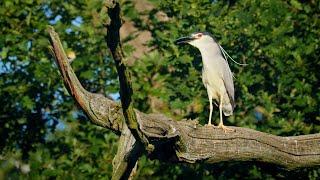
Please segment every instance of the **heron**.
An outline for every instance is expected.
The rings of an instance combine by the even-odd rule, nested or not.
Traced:
[[[213,105],[213,99],[215,104],[219,107],[220,118],[220,122],[217,128],[222,128],[226,134],[226,132],[234,131],[235,130],[227,127],[223,124],[223,117],[222,113],[226,116],[232,116],[235,105],[234,96],[234,90],[233,75],[228,64],[226,54],[230,57],[222,47],[215,40],[208,32],[194,32],[190,36],[178,38],[174,43],[178,45],[183,44],[189,44],[199,49],[200,53],[201,53],[203,66],[202,71],[202,80],[205,87],[207,91],[209,101],[209,105],[210,109],[209,118],[207,126],[213,126],[211,122],[212,117]]]

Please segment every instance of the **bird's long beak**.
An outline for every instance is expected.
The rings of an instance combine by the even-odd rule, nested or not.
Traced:
[[[189,42],[195,39],[196,38],[192,37],[188,36],[190,37],[182,37],[178,39],[174,42],[176,45],[184,44]]]

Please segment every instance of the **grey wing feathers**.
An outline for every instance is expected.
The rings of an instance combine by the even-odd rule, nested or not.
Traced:
[[[227,93],[229,97],[232,108],[234,108],[235,105],[234,100],[234,91],[233,76],[228,64],[228,63],[223,57],[222,61],[223,59],[223,66],[222,71],[223,81],[226,88]]]

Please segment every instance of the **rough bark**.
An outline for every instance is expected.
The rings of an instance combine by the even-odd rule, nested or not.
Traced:
[[[119,179],[129,177],[140,155],[144,153],[143,138],[155,148],[147,154],[151,158],[156,158],[163,161],[197,163],[197,162],[214,163],[225,161],[256,161],[270,163],[281,166],[288,169],[316,166],[320,165],[320,134],[307,135],[287,137],[280,137],[246,128],[236,127],[232,127],[236,132],[225,133],[219,128],[200,126],[196,120],[184,120],[176,121],[161,114],[146,114],[132,108],[133,122],[128,117],[126,110],[122,111],[121,105],[101,95],[88,92],[81,85],[69,63],[57,34],[52,27],[48,27],[51,43],[51,49],[56,61],[65,85],[70,94],[83,110],[94,124],[110,129],[120,136],[120,142],[117,154],[113,162],[114,166],[113,179]],[[122,54],[116,49],[121,48],[119,44],[115,45],[113,50],[112,43],[114,43],[111,37],[107,37],[109,47],[114,58],[120,71],[120,76],[128,77],[121,62]],[[122,99],[122,104],[128,109],[127,99]],[[127,85],[123,90],[132,93]],[[126,92],[122,92],[123,97],[128,97]],[[128,83],[129,79],[124,79],[122,83]],[[114,36],[120,36],[116,32]]]
[[[320,134],[307,135],[287,137],[280,137],[246,128],[236,127],[231,127],[237,131],[230,133],[224,133],[221,129],[210,127],[201,126],[194,120],[183,120],[177,121],[160,114],[146,114],[135,110],[140,128],[147,137],[150,143],[155,144],[155,150],[149,156],[153,158],[157,158],[164,161],[193,163],[198,162],[215,163],[225,161],[257,161],[271,163],[282,166],[288,169],[292,169],[302,167],[308,167],[320,165]],[[123,126],[124,120],[120,105],[111,100],[100,95],[88,92],[82,87],[68,62],[58,36],[51,27],[48,31],[50,35],[54,54],[60,71],[66,87],[70,93],[94,124],[113,130],[116,134],[120,134],[124,130]]]
[[[140,129],[138,125],[136,114],[134,111],[132,98],[133,90],[132,92],[131,77],[130,72],[128,71],[124,61],[124,57],[120,40],[120,33],[119,31],[122,24],[122,20],[120,14],[121,10],[120,9],[120,5],[118,2],[114,2],[106,7],[107,11],[110,18],[110,22],[106,26],[107,30],[106,41],[115,63],[119,79],[120,85],[120,94],[123,113],[125,121],[130,131],[137,140],[151,150],[153,149],[153,145],[149,144],[148,140],[145,136]]]
[[[131,176],[134,176],[135,171],[137,167],[137,164],[138,160],[142,153],[142,147],[136,141],[134,137],[126,125],[125,124],[122,130],[120,138],[118,144],[118,148],[117,153],[113,160],[113,169],[112,178],[113,180],[122,179],[130,179]]]

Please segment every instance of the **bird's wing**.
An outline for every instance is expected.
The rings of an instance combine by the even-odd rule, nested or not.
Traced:
[[[227,61],[221,56],[221,60],[222,68],[221,67],[222,73],[221,71],[223,81],[226,88],[226,90],[230,100],[230,102],[233,108],[235,106],[234,99],[234,89],[233,76]]]

